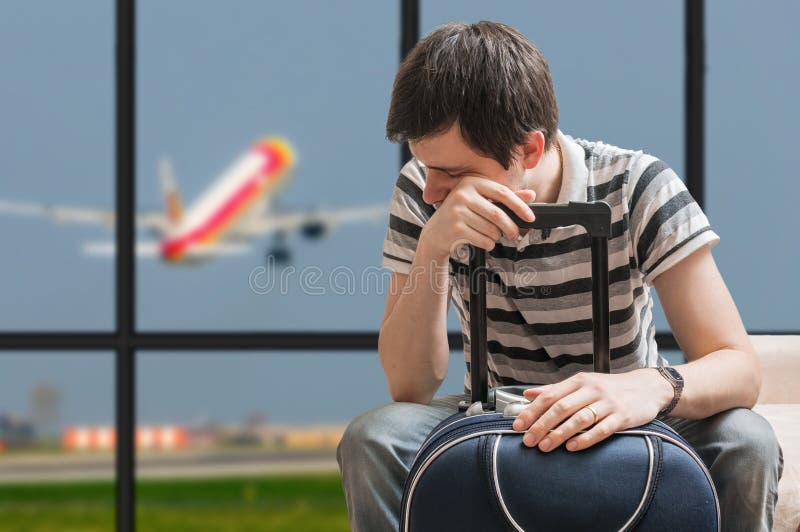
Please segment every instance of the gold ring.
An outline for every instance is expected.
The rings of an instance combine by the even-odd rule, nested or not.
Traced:
[[[598,419],[598,415],[594,408],[591,408],[593,407],[588,405],[583,408],[589,409],[592,413],[594,417],[593,421],[591,424],[593,425],[597,423]]]

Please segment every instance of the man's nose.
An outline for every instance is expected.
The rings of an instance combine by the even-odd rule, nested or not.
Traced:
[[[429,205],[433,205],[444,200],[452,187],[448,185],[445,181],[440,178],[433,173],[429,171],[426,179],[426,183],[423,192],[423,201]]]

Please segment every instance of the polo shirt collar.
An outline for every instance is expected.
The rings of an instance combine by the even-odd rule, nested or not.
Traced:
[[[585,150],[570,136],[565,134],[560,130],[558,130],[558,139],[562,152],[563,159],[562,178],[561,188],[557,199],[557,203],[568,203],[569,201],[586,202],[587,198],[588,171],[585,161]]]

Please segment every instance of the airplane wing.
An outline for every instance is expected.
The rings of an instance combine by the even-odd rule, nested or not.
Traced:
[[[187,258],[190,259],[198,259],[213,258],[217,256],[224,255],[228,256],[235,255],[243,255],[248,253],[253,249],[249,245],[237,243],[219,242],[205,246],[197,246],[192,249]],[[83,253],[90,256],[113,257],[116,253],[116,243],[112,241],[90,241],[83,244],[82,249]],[[136,240],[135,253],[137,257],[157,258],[161,258],[160,247],[160,243],[156,241],[142,241]]]
[[[243,235],[250,236],[274,232],[288,232],[301,229],[308,226],[322,226],[325,230],[329,230],[343,223],[362,221],[385,221],[388,216],[388,204],[377,204],[369,206],[348,208],[337,210],[328,210],[324,209],[305,212],[295,212],[275,214],[267,214],[257,218],[252,218],[244,220],[230,231]]]
[[[0,200],[0,215],[48,219],[58,224],[75,224],[100,225],[110,230],[115,230],[115,213],[110,210],[69,206],[58,206],[41,203]],[[138,213],[135,220],[137,227],[148,229],[161,234],[166,231],[168,224],[163,214],[155,212]]]

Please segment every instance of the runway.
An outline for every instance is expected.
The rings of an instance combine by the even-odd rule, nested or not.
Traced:
[[[262,450],[208,450],[204,451],[160,452],[140,453],[137,457],[136,472],[137,478],[194,478],[198,477],[253,476],[310,472],[338,472],[335,451],[281,452]],[[110,480],[114,478],[115,461],[113,453],[76,454],[64,454],[0,456],[0,484],[92,480]]]

